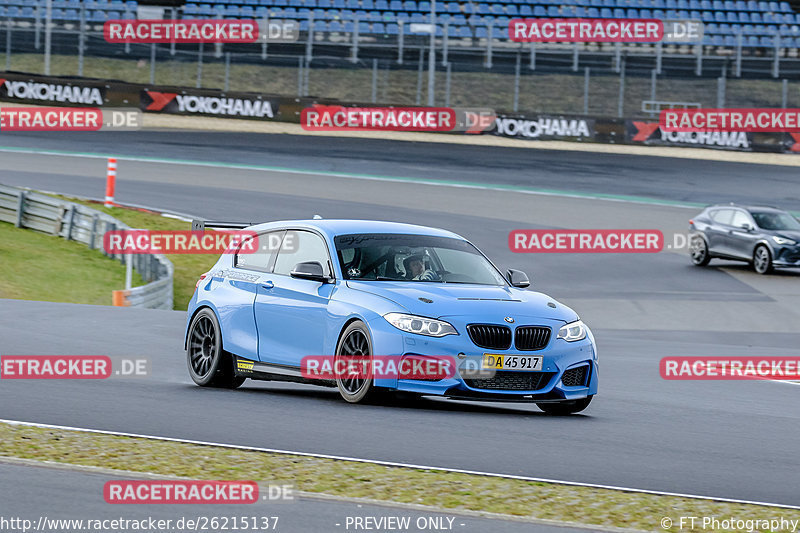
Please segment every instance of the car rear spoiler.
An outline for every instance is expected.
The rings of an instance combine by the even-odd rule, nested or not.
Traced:
[[[247,222],[215,221],[210,221],[194,219],[193,218],[191,227],[192,231],[204,231],[207,229],[226,229],[230,230],[243,229],[257,224],[259,223]]]

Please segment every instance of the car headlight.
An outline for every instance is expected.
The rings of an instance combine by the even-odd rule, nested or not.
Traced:
[[[457,333],[456,329],[450,324],[444,321],[412,315],[397,313],[389,313],[383,316],[390,324],[399,329],[406,332],[435,337],[441,337]]]
[[[557,338],[566,340],[568,342],[578,341],[586,338],[586,327],[580,319],[562,326],[559,330]]]
[[[781,237],[776,236],[772,236],[772,239],[779,245],[796,245],[797,243],[796,241],[789,239]]]

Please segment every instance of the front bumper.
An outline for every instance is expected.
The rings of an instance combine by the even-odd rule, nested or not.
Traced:
[[[451,358],[459,369],[454,376],[434,381],[403,379],[375,379],[375,386],[414,393],[470,400],[525,402],[550,402],[581,399],[596,394],[598,389],[599,369],[594,339],[587,327],[587,337],[581,341],[569,342],[556,338],[555,331],[545,349],[533,351],[501,350],[484,349],[476,346],[458,326],[460,334],[437,338],[400,332],[387,323],[385,328],[383,318],[370,322],[375,353],[380,355],[388,354],[399,362],[404,356],[418,356],[438,358]],[[544,359],[541,372],[516,372],[497,370],[493,379],[481,379],[462,371],[467,361],[479,361],[484,353],[540,356]]]

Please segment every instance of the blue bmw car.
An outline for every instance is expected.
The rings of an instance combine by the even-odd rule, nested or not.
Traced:
[[[242,243],[222,255],[212,269],[200,278],[188,308],[185,344],[189,374],[197,385],[235,388],[247,379],[292,381],[337,387],[345,401],[356,403],[382,392],[393,391],[471,400],[533,402],[549,414],[569,414],[584,410],[598,390],[598,359],[593,334],[572,309],[541,293],[525,290],[530,281],[522,271],[508,270],[505,275],[469,241],[449,231],[408,224],[359,220],[315,220],[274,222],[254,225],[195,221],[192,228],[247,228]],[[336,375],[335,379],[309,379],[302,366],[306,358],[316,356],[389,360],[395,362],[452,359],[454,372],[435,376],[391,374]],[[248,239],[257,239],[258,246],[247,246]]]

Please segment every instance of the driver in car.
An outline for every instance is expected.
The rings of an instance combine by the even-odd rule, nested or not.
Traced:
[[[430,281],[438,279],[434,271],[425,268],[424,259],[424,255],[413,255],[404,260],[404,264],[407,273],[411,275],[411,280],[426,281]]]

